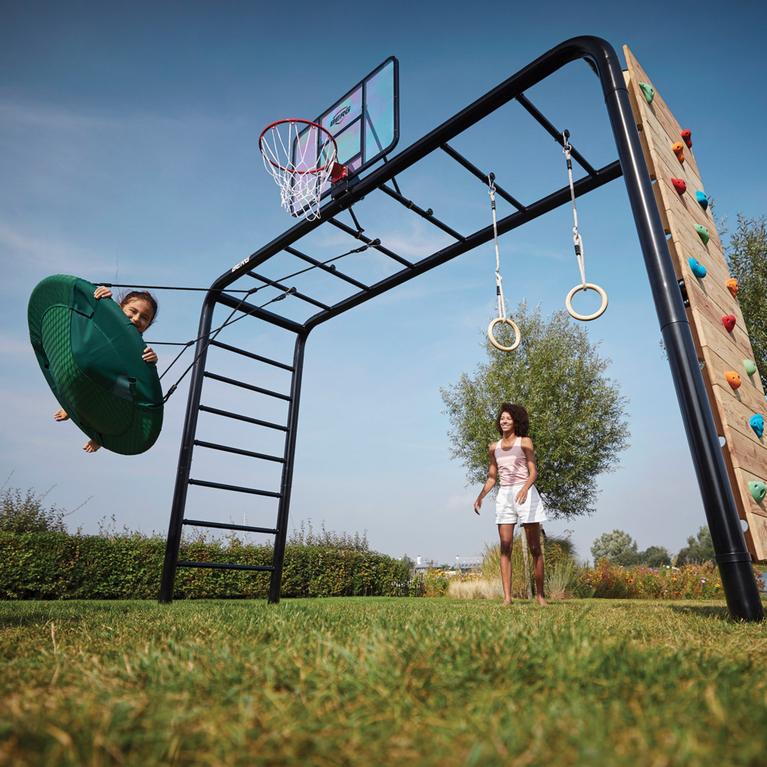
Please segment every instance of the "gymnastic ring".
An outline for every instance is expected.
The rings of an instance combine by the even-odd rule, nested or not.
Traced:
[[[498,317],[489,323],[487,331],[488,338],[491,344],[497,349],[504,352],[514,351],[519,346],[521,339],[521,334],[519,328],[513,320],[506,318]],[[509,346],[504,346],[495,338],[493,330],[498,323],[509,325],[513,330],[515,337],[514,342]]]
[[[574,319],[581,321],[590,321],[599,318],[604,312],[608,305],[608,297],[606,291],[601,287],[592,283],[585,283],[574,286],[568,293],[565,301],[565,305],[568,312]],[[598,293],[601,298],[601,304],[597,311],[589,315],[583,315],[576,312],[572,306],[572,299],[576,292],[581,291],[587,291],[592,290]]]

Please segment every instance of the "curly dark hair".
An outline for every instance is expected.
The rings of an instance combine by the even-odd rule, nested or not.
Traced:
[[[499,435],[503,433],[500,426],[500,421],[501,415],[505,412],[511,416],[514,422],[514,432],[516,436],[525,437],[529,436],[529,416],[527,410],[521,405],[504,402],[501,405],[496,420],[496,425]]]
[[[153,312],[149,327],[153,324],[157,316],[158,310],[158,303],[152,294],[146,291],[130,291],[120,297],[119,302],[120,307],[124,307],[130,300],[137,299],[141,299],[147,301],[152,308]]]

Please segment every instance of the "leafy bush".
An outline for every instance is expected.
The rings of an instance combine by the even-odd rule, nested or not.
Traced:
[[[600,560],[594,568],[585,568],[581,570],[580,579],[582,586],[592,590],[593,597],[651,599],[700,599],[721,598],[723,594],[719,573],[713,562],[700,565],[689,565],[679,568],[664,567],[655,569],[646,566],[628,567],[613,564],[606,560]]]
[[[65,532],[66,528],[63,521],[65,512],[54,507],[45,508],[43,504],[44,496],[39,495],[31,489],[27,490],[25,495],[18,489],[7,488],[4,492],[1,499],[0,518],[0,531],[20,533],[33,532]]]
[[[102,536],[71,535],[60,532],[0,533],[0,548],[5,554],[0,560],[0,599],[100,599],[157,598],[166,542],[158,536],[147,537],[137,533]],[[376,595],[394,596],[408,593],[408,564],[378,553],[356,548],[337,548],[327,545],[290,543],[286,547],[281,594],[286,597]],[[180,568],[177,573],[175,592],[176,598],[266,598],[270,573]],[[182,543],[180,557],[184,559],[258,565],[271,565],[273,547],[248,545],[234,537],[224,541],[207,541],[201,538]]]

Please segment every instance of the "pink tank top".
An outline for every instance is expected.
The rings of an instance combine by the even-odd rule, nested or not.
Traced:
[[[505,449],[501,448],[501,440],[497,441],[494,454],[498,470],[498,474],[501,486],[510,486],[524,483],[529,478],[529,472],[526,458],[521,446],[521,437],[517,437],[511,448]]]

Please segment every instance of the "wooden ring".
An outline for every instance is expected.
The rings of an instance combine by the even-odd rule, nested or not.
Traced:
[[[601,287],[592,283],[586,283],[577,285],[570,290],[566,298],[565,305],[568,312],[574,319],[581,321],[590,321],[602,316],[608,305],[608,297],[606,291]],[[597,311],[589,315],[582,315],[576,312],[572,306],[572,299],[576,292],[581,291],[586,291],[592,290],[598,293],[601,297],[601,304]]]
[[[512,319],[498,317],[490,322],[487,331],[488,339],[493,346],[500,351],[507,352],[515,350],[519,346],[521,339],[521,334],[517,325]],[[497,324],[506,324],[511,327],[515,335],[514,342],[509,346],[504,346],[495,339],[494,334],[494,329]]]

